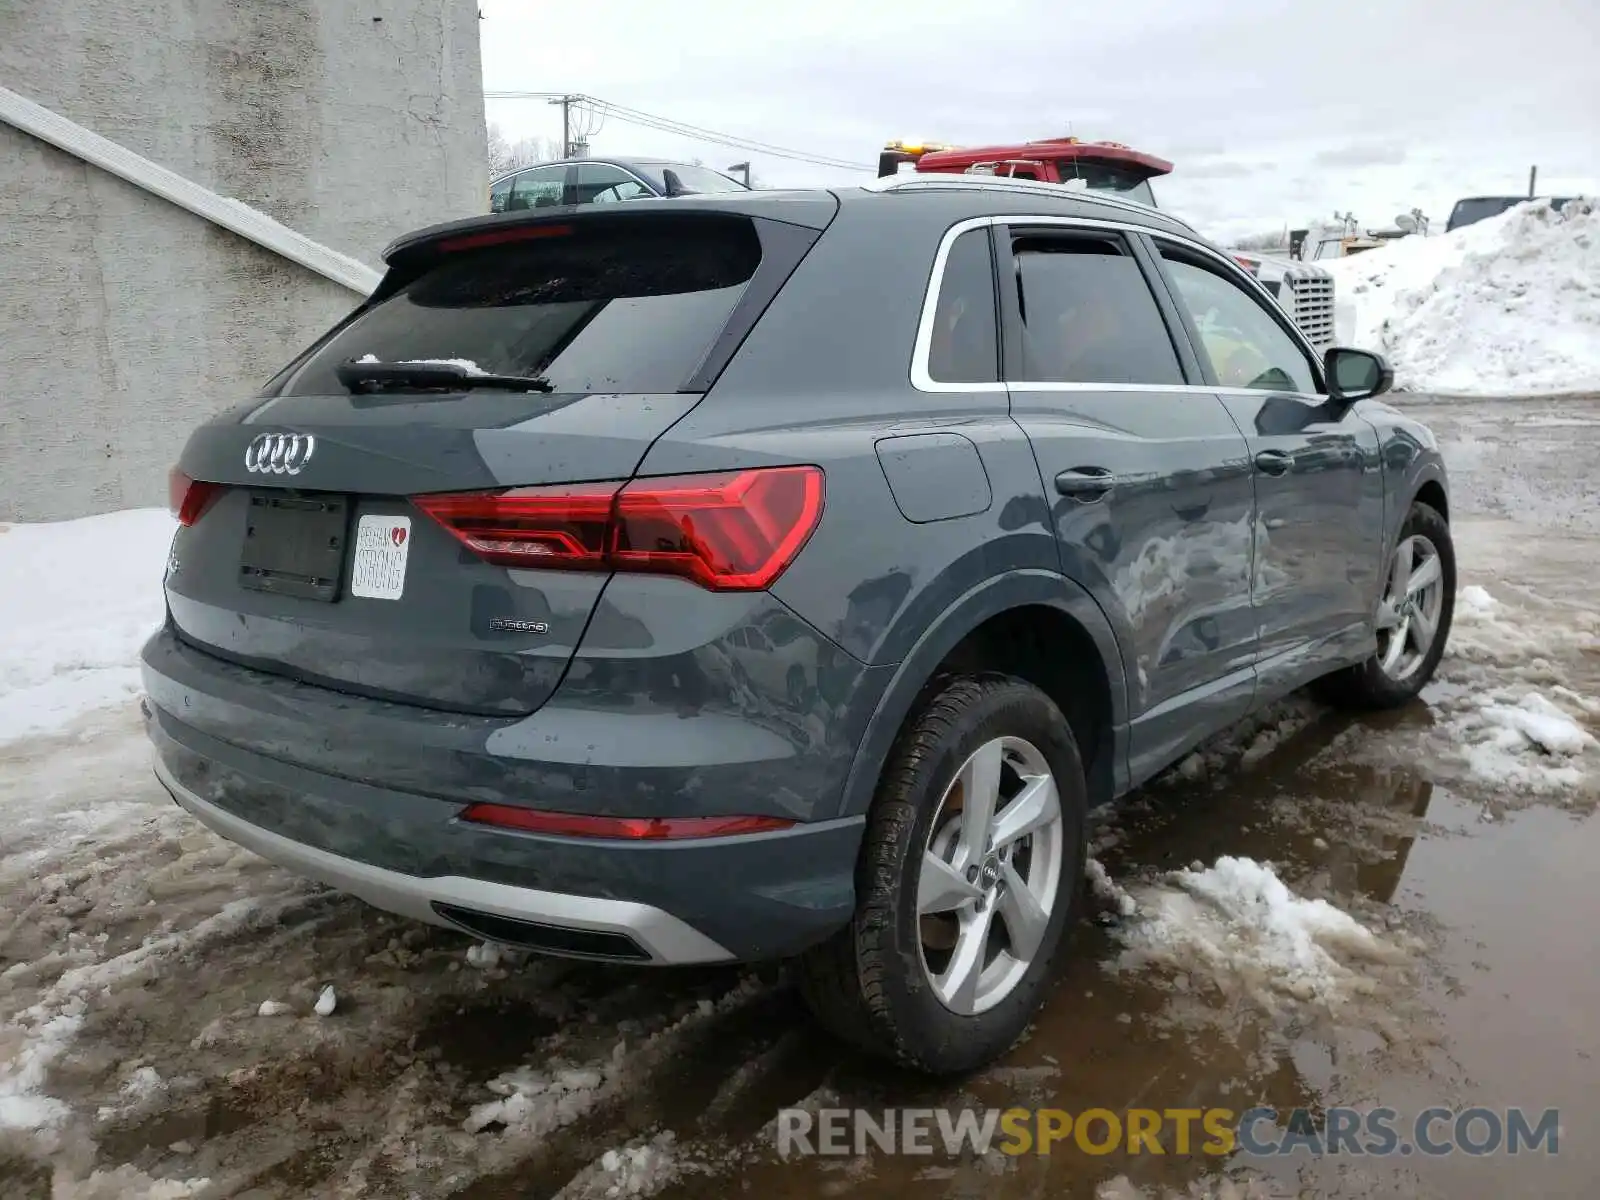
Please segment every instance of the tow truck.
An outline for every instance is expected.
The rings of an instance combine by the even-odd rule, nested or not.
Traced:
[[[1086,141],[1070,136],[1003,145],[960,147],[945,143],[899,140],[886,142],[878,157],[879,178],[903,172],[985,175],[1058,183],[1072,188],[1106,191],[1153,208],[1158,207],[1150,180],[1172,173],[1173,163],[1113,141]],[[1336,344],[1334,278],[1328,270],[1299,261],[1235,252],[1233,258],[1271,292],[1320,353]]]

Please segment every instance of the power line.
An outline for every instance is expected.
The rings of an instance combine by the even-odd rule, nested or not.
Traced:
[[[615,105],[605,101],[592,101],[604,113],[626,123],[676,134],[684,137],[791,160],[848,170],[875,171],[873,165],[793,149],[683,123]]]
[[[876,171],[876,166],[776,145],[663,117],[589,96],[568,96],[563,93],[520,91],[485,91],[485,99],[535,99],[580,101],[600,117],[610,116],[621,122],[672,134],[691,139],[801,162],[847,170]]]

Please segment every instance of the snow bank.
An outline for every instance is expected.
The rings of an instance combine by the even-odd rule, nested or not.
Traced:
[[[162,578],[175,522],[165,510],[146,508],[57,523],[0,525],[0,743],[61,730],[86,711],[128,700],[140,690],[137,650],[163,618]]]
[[[1407,237],[1351,257],[1321,264],[1333,271],[1340,300],[1355,303],[1355,344],[1383,352],[1395,367],[1397,387],[1407,390],[1467,394],[1537,394],[1600,389],[1600,203],[1574,200],[1558,213],[1547,202],[1525,203],[1499,216],[1444,235]]]
[[[1523,608],[1498,599],[1480,586],[1470,585],[1459,591],[1443,678],[1430,689],[1435,708],[1448,716],[1443,731],[1473,782],[1492,785],[1502,797],[1553,796],[1567,802],[1591,791],[1600,766],[1600,742],[1586,726],[1600,718],[1600,701],[1567,686],[1557,662],[1563,651],[1587,656],[1600,648],[1600,635],[1594,617],[1578,621],[1579,613],[1566,614],[1571,624],[1558,630]]]
[[[1377,981],[1367,968],[1404,963],[1408,952],[1324,900],[1301,898],[1290,891],[1269,866],[1249,859],[1223,856],[1210,868],[1193,867],[1172,873],[1163,884],[1133,889],[1136,914],[1114,932],[1124,949],[1117,962],[1118,968],[1163,967],[1210,981],[1225,994],[1242,994],[1275,1011],[1286,1002],[1319,1002],[1330,1005],[1375,991]]]

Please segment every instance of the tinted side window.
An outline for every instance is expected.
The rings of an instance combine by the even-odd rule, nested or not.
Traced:
[[[493,184],[490,194],[490,213],[506,212],[514,178],[508,177]]]
[[[1171,338],[1150,287],[1126,243],[1116,236],[1015,234],[1013,240],[1014,272],[1024,327],[1021,369],[1007,371],[1012,379],[1026,383],[1061,382],[1181,385],[1184,379]]]
[[[642,190],[637,181],[631,174],[611,165],[599,163],[581,163],[575,169],[576,204],[593,203],[603,193],[608,193],[613,189],[627,189],[622,195],[608,194],[606,200],[614,200],[633,195]]]
[[[1179,250],[1165,247],[1161,250],[1168,274],[1176,288],[1178,302],[1187,308],[1200,335],[1202,353],[1210,360],[1220,387],[1317,393],[1316,374],[1302,349],[1255,297],[1238,284]]]
[[[636,180],[627,180],[613,186],[605,188],[592,196],[592,203],[611,203],[651,197],[653,193]]]
[[[998,341],[993,271],[987,230],[976,228],[958,236],[951,247],[942,276],[929,347],[928,371],[934,381],[952,383],[998,382]]]
[[[567,170],[566,166],[551,166],[531,169],[516,176],[507,207],[507,211],[561,205]]]

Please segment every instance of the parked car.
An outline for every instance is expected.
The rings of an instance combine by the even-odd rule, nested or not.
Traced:
[[[994,178],[894,178],[836,191],[740,192],[475,218],[422,230],[390,245],[380,288],[249,399],[194,431],[175,470],[166,622],[143,649],[144,708],[160,779],[179,803],[227,839],[394,913],[543,952],[636,965],[798,958],[804,993],[824,1023],[855,1044],[932,1073],[966,1071],[1005,1052],[1041,1004],[1085,878],[1086,813],[1144,783],[1212,735],[1303,684],[1358,708],[1407,704],[1435,673],[1451,624],[1456,578],[1445,470],[1432,433],[1378,399],[1393,377],[1379,355],[1339,347],[1319,356],[1276,301],[1233,260],[1170,215],[1108,196]]]
[[[746,185],[719,172],[696,164],[652,159],[603,159],[583,158],[542,164],[507,173],[490,183],[490,212],[497,213],[553,206],[611,202],[656,197],[672,197],[748,191]]]
[[[1461,199],[1456,202],[1447,221],[1446,232],[1451,232],[1505,212],[1519,204],[1532,202],[1534,197],[1524,196],[1480,196]],[[1539,199],[1548,200],[1554,210],[1560,211],[1573,197],[1542,197]]]

